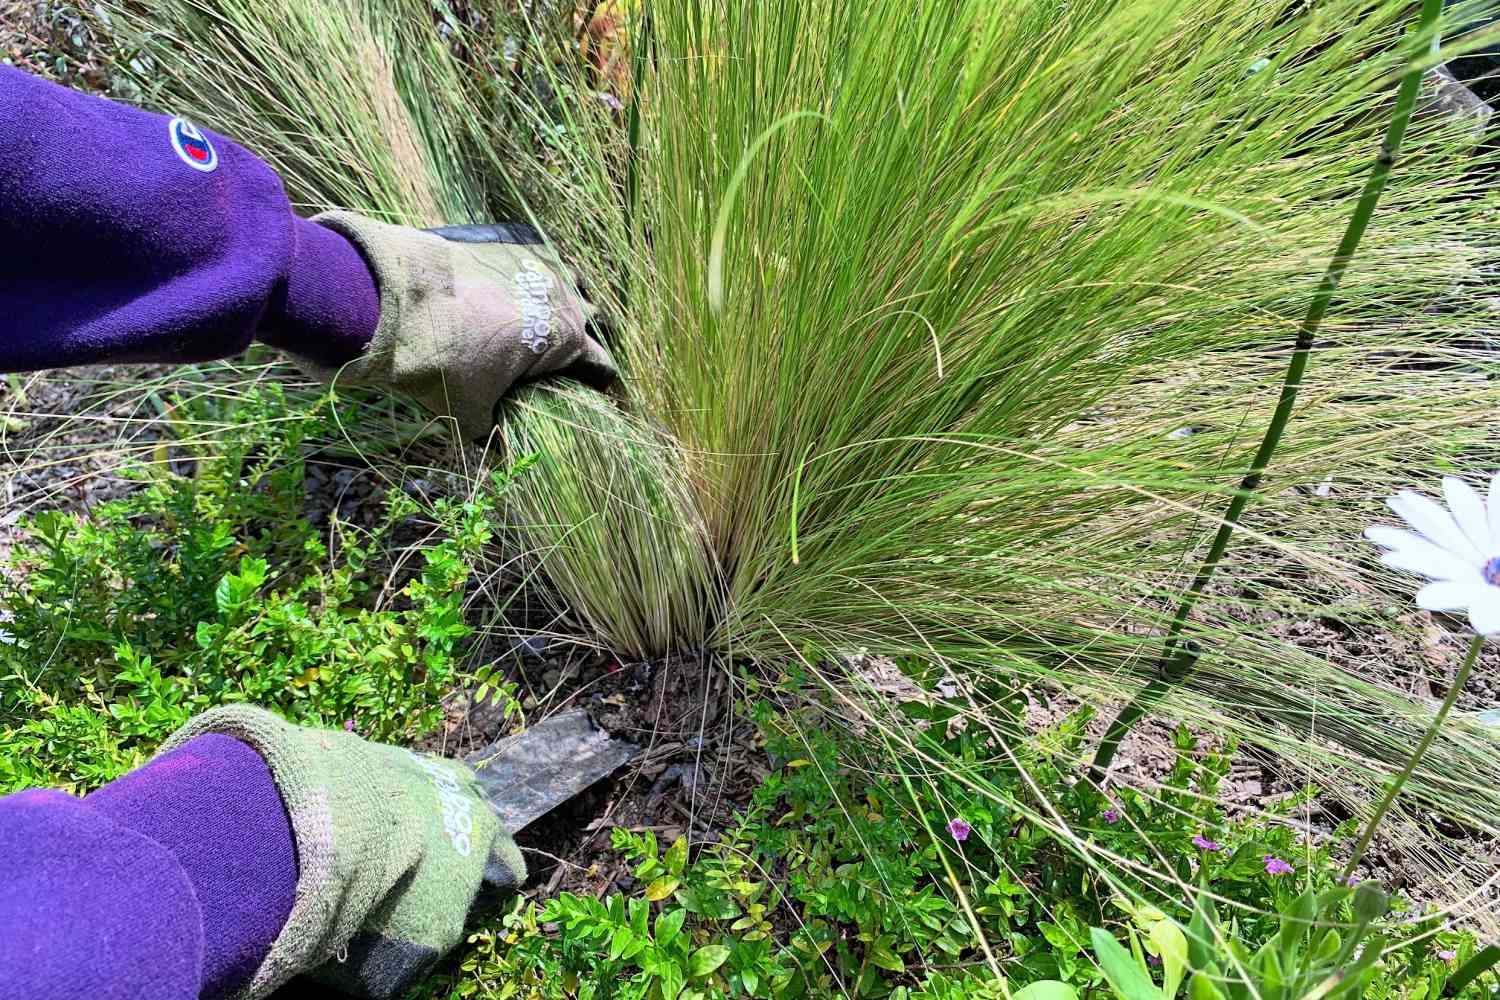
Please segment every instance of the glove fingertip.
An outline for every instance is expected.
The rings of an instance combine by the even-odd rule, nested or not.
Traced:
[[[501,835],[494,842],[484,871],[483,880],[488,887],[501,892],[519,890],[526,880],[527,874],[527,867],[519,849],[509,836]]]
[[[612,387],[619,379],[619,374],[608,354],[601,347],[596,350],[587,352],[576,361],[563,370],[562,375],[572,378],[594,390],[605,391]]]

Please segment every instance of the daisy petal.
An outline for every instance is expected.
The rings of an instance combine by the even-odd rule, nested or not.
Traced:
[[[1393,568],[1425,576],[1435,580],[1450,581],[1466,584],[1483,584],[1483,578],[1478,568],[1435,546],[1424,542],[1425,549],[1405,548],[1388,552],[1381,556],[1382,563]]]
[[[1488,520],[1492,537],[1500,539],[1500,471],[1496,471],[1491,479],[1488,492]]]
[[[1368,540],[1384,547],[1397,550],[1412,548],[1430,547],[1432,543],[1411,531],[1386,525],[1371,525],[1364,530],[1364,537]]]
[[[1468,611],[1470,624],[1476,632],[1482,635],[1489,635],[1500,631],[1500,589],[1488,587],[1483,599],[1470,605]]]
[[[1486,591],[1492,589],[1485,584],[1448,581],[1440,581],[1423,586],[1416,594],[1416,602],[1419,607],[1432,611],[1455,611],[1464,610],[1476,603],[1483,603],[1486,598]]]
[[[1390,508],[1420,534],[1435,544],[1476,565],[1483,564],[1484,558],[1474,547],[1460,529],[1449,512],[1428,497],[1408,490],[1404,490],[1387,501]]]
[[[1462,532],[1483,557],[1487,557],[1495,548],[1484,505],[1475,491],[1463,480],[1453,476],[1445,476],[1443,480],[1444,495],[1453,517]]]
[[[1388,565],[1437,579],[1454,580],[1462,582],[1483,583],[1481,568],[1414,533],[1384,526],[1372,526],[1366,529],[1366,535],[1379,544],[1389,547],[1391,551],[1383,554],[1382,558]],[[1394,557],[1399,561],[1391,562],[1385,557]]]

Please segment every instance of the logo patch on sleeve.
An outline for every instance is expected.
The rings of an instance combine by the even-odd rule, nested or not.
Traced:
[[[205,172],[214,171],[217,165],[217,153],[203,132],[184,118],[176,117],[169,122],[169,133],[172,147],[180,159],[194,169]]]

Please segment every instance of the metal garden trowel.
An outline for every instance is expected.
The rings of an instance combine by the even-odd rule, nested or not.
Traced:
[[[552,717],[514,736],[502,739],[465,757],[465,762],[474,769],[483,793],[506,831],[514,834],[626,764],[640,752],[639,746],[611,737],[597,728],[581,708]]]

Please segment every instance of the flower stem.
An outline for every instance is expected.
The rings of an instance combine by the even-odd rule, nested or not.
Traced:
[[[1189,675],[1200,654],[1193,644],[1180,642],[1187,619],[1220,563],[1234,530],[1259,485],[1290,420],[1318,330],[1369,223],[1392,170],[1414,108],[1423,72],[1420,57],[1424,48],[1435,52],[1438,42],[1437,23],[1443,0],[1424,0],[1414,39],[1413,59],[1400,84],[1392,118],[1375,161],[1342,238],[1327,268],[1298,330],[1276,408],[1250,466],[1228,506],[1205,559],[1180,602],[1168,630],[1156,677],[1119,712],[1100,744],[1092,768],[1095,781],[1103,779],[1126,732]]]
[[[1476,635],[1471,642],[1466,657],[1462,663],[1446,697],[1421,740],[1402,770],[1392,782],[1369,820],[1353,853],[1343,872],[1344,882],[1350,877],[1367,849],[1378,826],[1419,762],[1427,752],[1465,684],[1484,641],[1484,636]]]

